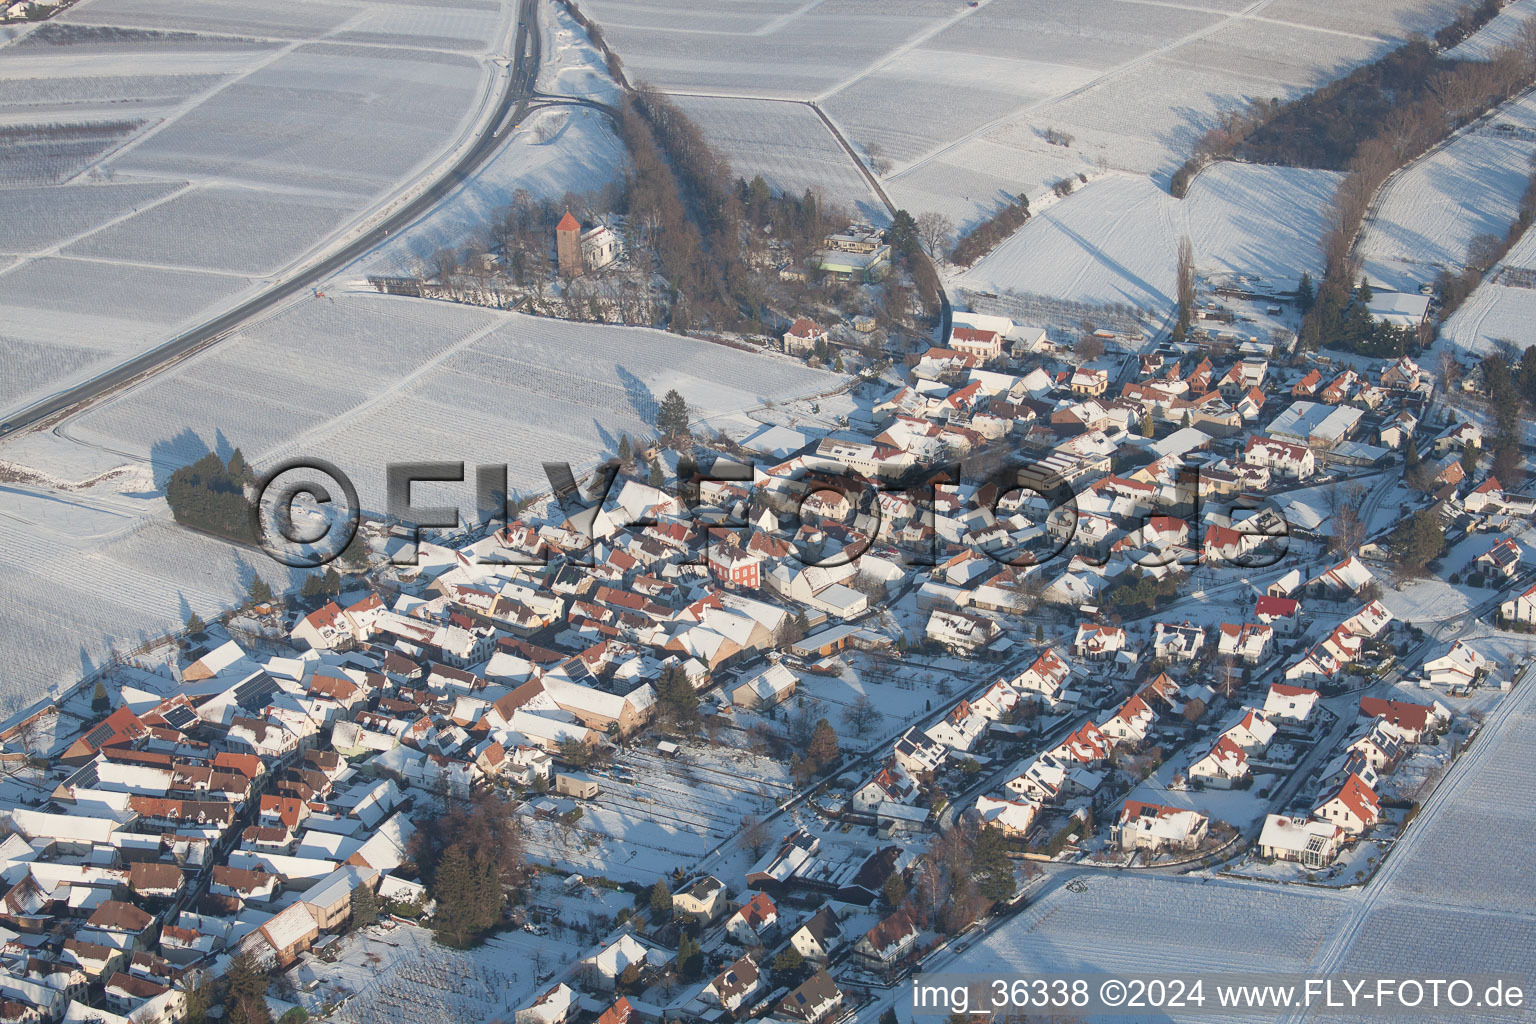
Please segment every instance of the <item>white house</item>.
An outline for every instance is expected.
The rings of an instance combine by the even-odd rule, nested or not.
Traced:
[[[1115,828],[1117,840],[1121,850],[1160,849],[1192,850],[1207,836],[1209,817],[1193,810],[1127,800],[1121,811]]]
[[[1188,772],[1190,779],[1199,779],[1207,785],[1219,788],[1231,788],[1250,774],[1247,758],[1242,749],[1224,734],[1220,736],[1207,754],[1191,764]]]
[[[1254,623],[1242,624],[1223,623],[1219,625],[1218,646],[1219,654],[1237,659],[1251,665],[1256,664],[1262,659],[1273,639],[1274,631],[1272,626]]]
[[[1000,829],[1006,837],[1025,838],[1037,819],[1042,805],[1032,800],[1008,800],[982,796],[977,799],[975,806],[982,825]]]
[[[1155,655],[1165,660],[1193,660],[1204,645],[1205,637],[1203,628],[1188,623],[1180,624],[1159,622],[1155,625],[1153,641]]]
[[[1343,829],[1331,821],[1268,814],[1258,840],[1258,851],[1260,856],[1272,859],[1298,862],[1307,867],[1322,868],[1331,864],[1336,857],[1344,837]]]
[[[988,644],[1000,634],[1000,629],[994,622],[982,616],[954,610],[934,609],[924,631],[927,638],[950,648],[963,651],[973,651]]]
[[[1536,624],[1536,585],[1510,600],[1500,603],[1500,615],[1505,622],[1516,622],[1529,625]]]
[[[934,740],[913,725],[894,743],[893,758],[904,771],[915,778],[929,776],[941,766],[948,757],[949,747]]]
[[[1266,719],[1260,711],[1249,708],[1238,723],[1227,729],[1223,735],[1250,757],[1262,754],[1269,746],[1276,732],[1276,727]]]
[[[1445,654],[1424,663],[1424,669],[1430,682],[1435,685],[1450,686],[1473,683],[1479,675],[1487,672],[1492,668],[1490,660],[1461,641],[1456,641]]]
[[[1139,693],[1130,697],[1121,707],[1100,726],[1102,733],[1118,742],[1136,745],[1145,741],[1157,718],[1156,714],[1148,703]]]
[[[954,750],[964,752],[969,751],[979,737],[984,734],[989,724],[987,716],[969,702],[962,700],[943,718],[928,729],[926,734],[932,741]]]
[[[1323,798],[1314,810],[1314,816],[1337,825],[1349,835],[1359,835],[1380,819],[1380,803],[1376,793],[1356,775],[1350,775],[1345,781]]]
[[[1303,480],[1313,475],[1315,468],[1315,455],[1309,447],[1262,436],[1253,436],[1249,440],[1243,454],[1244,462],[1250,465],[1267,468],[1273,475],[1292,480]]]
[[[1269,689],[1263,709],[1264,716],[1271,721],[1308,728],[1321,695],[1317,690],[1285,683],[1275,682]]]
[[[1127,642],[1127,632],[1121,627],[1082,623],[1078,627],[1073,646],[1073,653],[1083,659],[1093,661],[1109,660],[1125,649]]]

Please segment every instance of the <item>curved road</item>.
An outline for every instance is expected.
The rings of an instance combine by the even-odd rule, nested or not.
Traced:
[[[368,232],[324,258],[246,302],[86,382],[59,393],[12,415],[0,428],[0,437],[75,409],[104,394],[157,371],[203,347],[228,337],[247,322],[347,266],[423,215],[473,174],[493,153],[523,115],[535,93],[534,86],[542,56],[534,0],[521,0],[514,34],[514,66],[487,126],[469,150],[423,193]]]

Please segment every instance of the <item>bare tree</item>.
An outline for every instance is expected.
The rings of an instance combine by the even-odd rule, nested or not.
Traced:
[[[1466,258],[1468,268],[1485,274],[1501,256],[1503,248],[1502,240],[1496,235],[1489,233],[1479,233],[1470,240]]]
[[[750,852],[754,859],[760,858],[771,842],[771,832],[766,822],[753,814],[743,818],[741,823],[742,827],[738,839],[739,845]]]
[[[953,222],[946,216],[935,211],[929,211],[919,215],[915,220],[919,239],[931,258],[938,258],[947,245],[954,231]]]
[[[843,722],[858,736],[862,737],[881,719],[882,714],[867,695],[860,696],[856,702],[845,709],[841,716]]]
[[[882,147],[877,142],[869,142],[864,146],[868,165],[875,175],[882,177],[889,172],[892,166],[891,162],[884,152]]]

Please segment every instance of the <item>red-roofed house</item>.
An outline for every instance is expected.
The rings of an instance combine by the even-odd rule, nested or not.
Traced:
[[[997,332],[966,327],[955,327],[951,334],[949,347],[955,350],[976,356],[984,361],[990,361],[1001,357],[1003,348],[1002,336]]]
[[[1358,719],[1369,720],[1382,718],[1392,725],[1410,742],[1420,742],[1425,733],[1433,731],[1443,724],[1444,716],[1432,705],[1425,705],[1411,702],[1370,697],[1361,697]]]
[[[1298,600],[1291,598],[1262,595],[1257,598],[1255,606],[1255,617],[1258,622],[1271,626],[1279,633],[1293,635],[1301,631],[1302,608]]]
[[[1332,823],[1351,835],[1358,835],[1380,819],[1380,803],[1376,793],[1360,779],[1358,775],[1351,774],[1333,791],[1320,802],[1314,811],[1315,816]]]
[[[748,947],[764,945],[777,929],[779,915],[775,903],[766,893],[754,892],[751,899],[725,921],[726,935],[735,943]]]
[[[805,354],[814,350],[819,343],[825,343],[828,339],[828,332],[811,319],[799,316],[783,336],[784,351],[793,354]]]

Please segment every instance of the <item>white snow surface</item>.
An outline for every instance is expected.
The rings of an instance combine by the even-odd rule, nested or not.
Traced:
[[[1021,229],[953,282],[969,291],[1031,293],[1090,304],[1123,303],[1144,309],[1165,310],[1174,304],[1178,238],[1189,234],[1201,275],[1242,275],[1280,289],[1293,287],[1302,270],[1318,276],[1327,207],[1339,175],[1324,171],[1222,163],[1207,169],[1195,180],[1186,199],[1176,201],[1146,178],[1115,174],[1091,181],[1068,199],[1047,205]]]
[[[1442,268],[1457,272],[1466,264],[1469,245],[1478,235],[1490,234],[1502,238],[1515,219],[1531,173],[1531,159],[1536,153],[1536,90],[1500,106],[1493,116],[1396,174],[1381,191],[1356,247],[1370,278],[1399,291],[1417,291],[1420,284],[1432,282]]]
[[[508,43],[514,5],[509,1],[383,4],[353,0],[274,6],[223,0],[94,0],[11,34],[0,48],[0,125],[17,126],[71,123],[121,126],[90,147],[0,151],[0,313],[6,356],[0,415],[84,380],[228,308],[370,216],[386,198],[426,174],[468,135],[486,95],[502,74],[491,60]],[[79,34],[87,27],[120,30],[117,36]],[[122,30],[172,34],[125,36]]]

